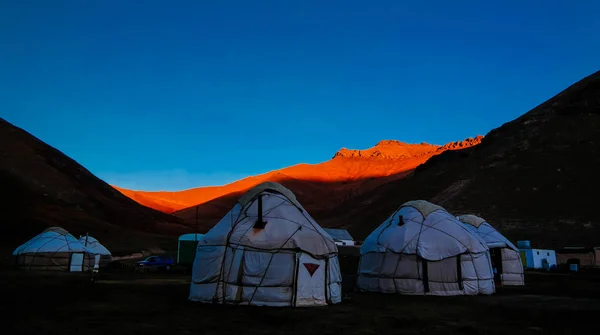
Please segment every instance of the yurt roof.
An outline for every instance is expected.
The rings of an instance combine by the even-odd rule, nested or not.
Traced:
[[[404,204],[367,237],[361,249],[361,254],[372,252],[380,252],[387,250],[396,253],[415,254],[431,261],[438,261],[442,259],[455,256],[462,253],[469,252],[477,253],[484,252],[488,249],[486,242],[479,236],[470,230],[454,216],[441,207],[426,201],[411,201]]]
[[[277,183],[268,182],[259,185],[248,191],[230,211],[214,226],[205,234],[199,242],[202,245],[224,245],[228,243],[265,250],[299,249],[314,256],[330,255],[338,252],[335,242],[303,208],[290,191]],[[259,202],[255,200],[259,194],[265,192],[274,191],[274,196],[264,197],[262,203],[262,213],[266,213],[263,218],[266,225],[259,228],[255,227],[259,217]]]
[[[437,210],[446,210],[442,207],[434,204],[424,200],[413,200],[405,203],[400,207],[406,207],[408,206],[413,207],[419,211],[423,216],[424,217],[426,217],[431,213]]]
[[[65,235],[70,234],[66,230],[60,227],[50,227],[43,231],[43,233],[50,232],[54,232],[60,235]]]
[[[490,248],[507,247],[512,249],[518,252],[518,248],[511,242],[505,236],[499,232],[493,227],[484,219],[474,215],[462,215],[458,216],[458,220],[465,224],[469,226],[472,231],[483,239]]]
[[[52,227],[45,230],[14,250],[13,255],[16,255],[24,253],[42,253],[73,252],[90,252],[90,250],[83,245],[79,240],[62,228],[58,227]]]
[[[469,214],[467,215],[462,215],[458,216],[458,218],[461,222],[472,225],[473,226],[478,228],[480,225],[486,222],[486,220],[482,218],[475,215]]]
[[[257,185],[244,194],[243,196],[239,198],[238,202],[244,207],[256,196],[262,192],[267,191],[273,191],[279,193],[283,195],[287,198],[296,206],[300,208],[301,206],[297,200],[294,194],[288,189],[278,183],[269,181]]]

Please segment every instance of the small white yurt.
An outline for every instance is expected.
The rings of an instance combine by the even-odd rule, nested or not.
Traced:
[[[278,183],[268,182],[256,186],[241,197],[231,211],[199,240],[192,271],[192,279],[189,300],[201,302],[252,305],[275,306],[321,306],[341,302],[341,276],[339,267],[337,246],[331,237],[317,224],[296,199],[293,193]]]
[[[463,224],[441,207],[423,200],[406,202],[367,237],[360,251],[361,256],[357,278],[357,287],[359,291],[406,294],[411,295],[438,295],[442,296],[461,295],[494,294],[495,289],[489,251],[485,242],[466,228]]]
[[[27,242],[17,248],[13,253],[15,260],[15,264],[17,268],[29,270],[48,270],[78,272],[90,270],[94,263],[94,256],[79,240],[62,228],[58,227],[52,227],[47,229]]]
[[[462,215],[457,218],[470,230],[478,235],[485,241],[490,251],[492,266],[495,270],[496,282],[502,285],[517,286],[524,285],[524,272],[521,257],[519,253],[519,249],[487,222],[484,219],[474,215]]]
[[[88,235],[84,236],[80,236],[79,240],[94,256],[94,262],[93,267],[96,268],[103,267],[109,264],[112,260],[112,256],[109,250],[104,246],[96,239]]]

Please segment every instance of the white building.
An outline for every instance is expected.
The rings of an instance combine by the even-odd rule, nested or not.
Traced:
[[[352,245],[350,246],[355,245],[355,241],[354,240],[347,230],[342,229],[324,228],[323,229],[324,231],[332,237],[335,242],[336,245],[341,246]]]
[[[548,269],[553,266],[557,266],[556,254],[554,250],[542,249],[520,249],[521,257],[526,259],[525,264],[526,268],[531,269]]]

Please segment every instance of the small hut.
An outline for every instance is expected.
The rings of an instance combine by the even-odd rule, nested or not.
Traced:
[[[47,229],[14,250],[13,255],[15,258],[15,266],[20,269],[33,270],[47,270],[77,272],[88,271],[93,267],[94,261],[94,254],[83,244],[79,240],[62,228],[58,227],[52,227]]]

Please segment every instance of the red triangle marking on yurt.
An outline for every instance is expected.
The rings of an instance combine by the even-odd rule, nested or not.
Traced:
[[[317,270],[320,265],[319,264],[309,263],[303,263],[303,264],[309,273],[311,277],[312,277],[315,271]]]

